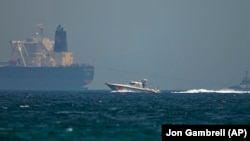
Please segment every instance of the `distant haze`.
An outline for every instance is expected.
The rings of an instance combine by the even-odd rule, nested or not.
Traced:
[[[36,24],[44,22],[45,26],[44,35],[54,39],[54,32],[58,24],[61,24],[67,32],[69,50],[74,53],[74,63],[89,63],[95,65],[95,77],[89,88],[92,89],[108,89],[104,82],[116,82],[125,83],[131,80],[148,78],[148,85],[158,87],[161,89],[196,89],[200,88],[215,89],[219,89],[238,84],[244,76],[246,70],[250,70],[250,0],[134,0],[29,0],[0,0],[0,18],[1,22],[0,31],[0,61],[8,61],[11,54],[9,41],[13,39],[24,39],[33,35],[37,32]]]

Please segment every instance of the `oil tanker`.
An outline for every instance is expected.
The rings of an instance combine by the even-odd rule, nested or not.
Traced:
[[[79,63],[73,63],[73,52],[68,51],[67,40],[67,34],[63,27],[60,25],[56,28],[54,41],[48,38],[43,36],[44,24],[38,24],[37,26],[39,30],[34,37],[28,38],[24,40],[11,40],[10,45],[12,49],[11,57],[9,61],[3,62],[0,63],[0,90],[87,90],[94,78],[94,72],[95,68],[93,64]]]

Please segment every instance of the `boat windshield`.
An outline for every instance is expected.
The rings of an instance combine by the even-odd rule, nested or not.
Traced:
[[[142,87],[142,83],[137,81],[131,81],[130,80],[129,85],[137,86],[138,87]]]

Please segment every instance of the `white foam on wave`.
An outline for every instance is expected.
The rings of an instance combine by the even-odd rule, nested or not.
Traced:
[[[29,108],[31,106],[27,105],[21,105],[18,107],[23,108]]]
[[[250,91],[244,91],[229,89],[212,90],[209,89],[192,89],[184,91],[180,91],[172,92],[173,93],[192,93],[190,94],[195,93],[216,93],[229,94],[233,94],[231,93],[236,94],[243,94],[250,93]]]
[[[70,127],[65,130],[68,132],[72,132],[73,130],[74,129]]]

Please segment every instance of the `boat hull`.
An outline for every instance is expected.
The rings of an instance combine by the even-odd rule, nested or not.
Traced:
[[[125,92],[123,91],[138,92],[145,92],[154,93],[158,93],[161,92],[157,89],[145,88],[140,88],[136,87],[123,84],[108,83],[104,83],[112,90],[114,91],[118,91]]]
[[[93,81],[94,75],[94,67],[92,66],[88,66],[82,65],[84,66],[79,66],[57,67],[11,67],[7,66],[3,67],[0,67],[0,89],[3,90],[38,90],[76,90],[87,89],[89,84]]]

